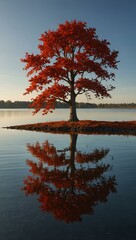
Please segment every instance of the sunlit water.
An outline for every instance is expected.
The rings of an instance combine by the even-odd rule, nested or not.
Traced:
[[[4,129],[1,127],[18,124],[47,121],[60,120],[64,120],[68,118],[68,110],[56,110],[56,115],[43,116],[40,114],[34,117],[29,110],[4,110],[0,111],[0,197],[0,240],[60,240],[83,240],[81,239],[94,240],[131,240],[135,239],[136,233],[136,146],[136,137],[132,136],[84,135],[72,136],[68,135],[43,133]],[[111,120],[136,120],[136,110],[93,110],[82,110],[78,112],[80,119]]]

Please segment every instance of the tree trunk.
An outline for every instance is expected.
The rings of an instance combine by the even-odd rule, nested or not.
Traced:
[[[76,98],[75,97],[74,86],[71,86],[71,93],[70,108],[70,116],[69,120],[70,122],[74,122],[79,121],[78,116],[77,118],[76,105],[76,100],[75,102]]]

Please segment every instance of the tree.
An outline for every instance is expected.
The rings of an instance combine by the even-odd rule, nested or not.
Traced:
[[[27,176],[24,180],[24,186],[22,189],[25,191],[26,195],[37,195],[39,201],[41,206],[41,210],[45,212],[52,213],[57,220],[64,221],[68,223],[82,220],[82,215],[87,214],[94,214],[94,209],[97,204],[107,202],[109,194],[116,192],[116,181],[115,176],[110,176],[109,172],[110,172],[112,168],[110,164],[103,163],[103,159],[108,155],[109,149],[100,148],[102,149],[95,148],[91,153],[82,153],[81,151],[77,151],[76,148],[77,135],[70,135],[70,146],[64,149],[59,150],[52,144],[46,141],[42,144],[38,142],[35,144],[27,144],[27,150],[35,157],[35,161],[31,160],[27,160],[27,164],[32,175]]]
[[[36,54],[32,54],[26,53],[25,58],[20,60],[25,63],[24,69],[28,71],[27,75],[29,79],[30,84],[25,93],[28,94],[34,91],[37,91],[37,96],[33,100],[32,105],[35,109],[34,113],[38,112],[42,108],[44,107],[43,114],[50,112],[55,109],[55,102],[58,100],[67,103],[70,107],[70,121],[76,121],[78,120],[76,112],[76,97],[81,94],[85,94],[87,98],[91,99],[91,94],[94,94],[98,98],[112,97],[109,92],[115,88],[111,84],[107,84],[107,80],[114,80],[115,76],[114,72],[109,71],[112,69],[117,69],[117,62],[118,51],[112,50],[109,47],[110,43],[106,40],[100,40],[96,34],[96,29],[87,27],[87,23],[75,20],[70,22],[66,21],[64,24],[60,24],[56,30],[50,30],[41,35],[40,39],[41,43],[38,47],[40,53]]]

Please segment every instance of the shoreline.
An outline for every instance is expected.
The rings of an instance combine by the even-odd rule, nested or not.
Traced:
[[[120,121],[122,122],[116,121],[101,121],[81,120],[83,121],[74,122],[62,121],[46,122],[40,123],[28,124],[12,126],[5,127],[3,128],[10,129],[25,130],[42,132],[66,134],[75,134],[73,133],[80,134],[98,134],[117,135],[131,135],[136,136],[136,121]]]

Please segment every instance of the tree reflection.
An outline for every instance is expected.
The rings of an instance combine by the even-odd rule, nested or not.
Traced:
[[[27,148],[30,153],[37,158],[38,161],[27,160],[27,164],[30,168],[31,176],[27,176],[24,181],[24,185],[23,189],[27,195],[31,195],[38,194],[38,199],[41,205],[41,209],[46,212],[51,212],[55,218],[67,222],[81,221],[82,214],[93,214],[94,208],[98,203],[107,201],[108,196],[110,192],[116,192],[116,181],[114,176],[109,176],[105,173],[112,169],[111,168],[110,164],[106,164],[101,161],[109,153],[109,149],[97,149],[97,148],[90,153],[83,153],[76,150],[77,135],[70,135],[70,145],[68,148],[61,150],[57,150],[55,146],[46,141],[41,145],[38,141],[36,144],[28,144]]]

